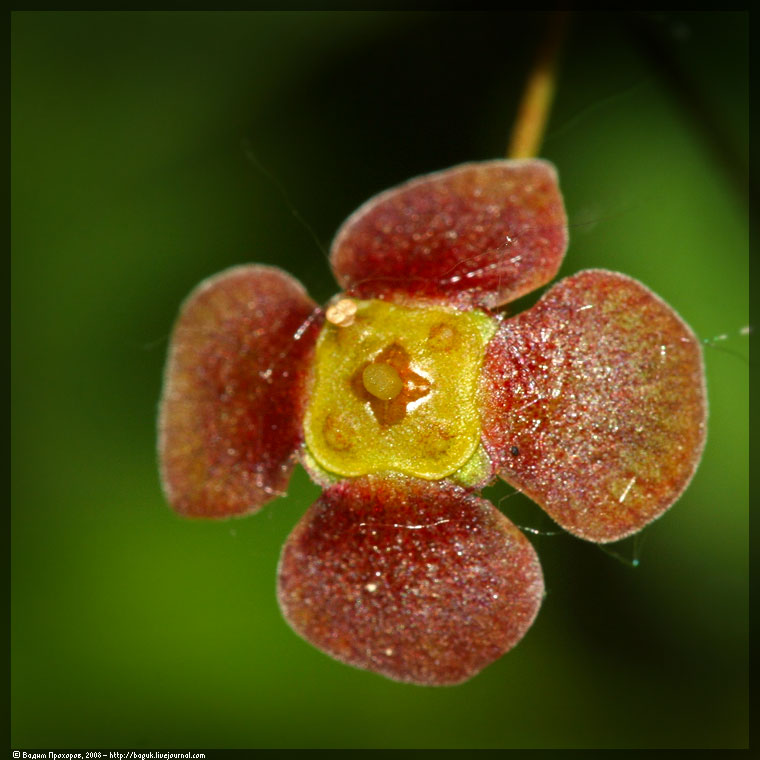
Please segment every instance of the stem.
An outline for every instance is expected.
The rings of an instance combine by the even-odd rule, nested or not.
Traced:
[[[559,55],[565,35],[569,12],[558,11],[551,14],[546,36],[540,48],[533,68],[528,79],[511,136],[507,154],[509,158],[530,158],[538,155],[554,96]]]

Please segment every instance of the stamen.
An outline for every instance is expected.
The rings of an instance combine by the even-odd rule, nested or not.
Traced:
[[[341,299],[327,309],[325,315],[327,321],[337,326],[346,327],[353,324],[355,315],[357,310],[357,306],[356,302],[350,299]]]
[[[375,362],[367,365],[362,374],[362,381],[365,389],[371,394],[379,399],[388,401],[397,397],[403,389],[403,382],[399,374],[391,365],[381,362]]]
[[[439,322],[430,328],[428,339],[428,343],[433,350],[449,352],[455,345],[457,341],[457,334],[455,329],[449,324],[445,322]]]
[[[357,435],[351,424],[350,420],[339,414],[329,414],[325,420],[322,431],[326,442],[330,448],[336,451],[346,451],[353,448]]]

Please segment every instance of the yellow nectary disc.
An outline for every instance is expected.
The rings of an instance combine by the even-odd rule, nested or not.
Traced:
[[[356,312],[350,324],[325,323],[316,346],[314,386],[305,415],[305,438],[309,456],[330,475],[353,477],[381,471],[394,471],[427,479],[436,479],[452,475],[471,459],[479,444],[481,427],[476,395],[485,346],[495,330],[496,322],[480,311],[460,312],[428,307],[410,308],[375,300],[356,302]]]

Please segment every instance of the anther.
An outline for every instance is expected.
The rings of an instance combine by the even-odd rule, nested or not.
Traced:
[[[455,329],[450,325],[444,322],[439,322],[431,327],[428,338],[428,342],[431,348],[440,351],[450,351],[456,345],[457,339],[457,334]]]
[[[327,445],[332,449],[338,451],[346,451],[353,448],[356,433],[347,419],[339,414],[329,414],[325,420],[322,431]]]
[[[327,321],[337,326],[345,327],[353,324],[357,308],[355,301],[348,299],[341,299],[327,308],[325,315]]]

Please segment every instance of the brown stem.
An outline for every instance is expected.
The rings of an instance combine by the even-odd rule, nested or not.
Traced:
[[[516,120],[511,134],[509,148],[507,154],[509,158],[527,158],[534,157],[538,154],[554,96],[559,55],[565,35],[569,16],[568,12],[558,11],[551,14],[546,36],[541,46],[535,63],[527,82]]]

